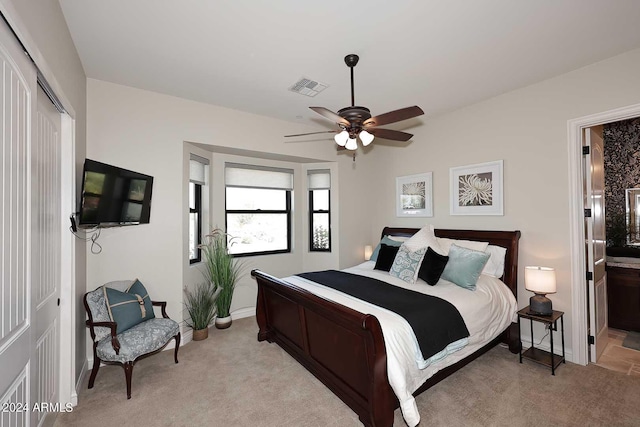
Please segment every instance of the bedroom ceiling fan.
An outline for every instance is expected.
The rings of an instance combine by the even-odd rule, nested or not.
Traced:
[[[351,82],[351,106],[340,109],[337,113],[323,107],[308,107],[312,110],[326,118],[337,123],[342,131],[325,131],[291,135],[285,135],[285,137],[293,137],[325,133],[337,133],[334,138],[338,146],[351,150],[357,150],[357,137],[361,141],[363,146],[368,146],[376,137],[390,140],[407,141],[412,138],[412,134],[396,130],[379,128],[377,126],[385,125],[413,118],[425,114],[419,106],[414,106],[392,111],[372,117],[369,108],[355,105],[354,94],[354,68],[360,59],[357,54],[349,54],[344,59],[346,65],[350,68]]]

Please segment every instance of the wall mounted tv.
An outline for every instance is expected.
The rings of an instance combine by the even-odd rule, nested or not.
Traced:
[[[106,227],[149,223],[150,214],[153,177],[114,166],[92,160],[86,159],[84,165],[80,211],[79,216],[79,225],[86,228],[94,226]]]

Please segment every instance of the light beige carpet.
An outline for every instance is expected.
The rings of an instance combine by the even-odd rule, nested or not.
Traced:
[[[116,366],[107,366],[100,369],[93,390],[86,389],[87,378],[79,392],[79,405],[70,413],[59,415],[55,426],[222,426],[342,427],[361,426],[355,414],[315,378],[275,344],[257,342],[257,325],[254,317],[235,321],[230,329],[222,331],[212,328],[208,339],[201,342],[190,342],[179,350],[179,364],[173,364],[173,351],[166,351],[139,362],[134,368],[132,398],[127,401],[123,368]],[[594,366],[584,367],[568,363],[559,367],[554,378],[549,370],[531,362],[518,363],[518,356],[498,346],[416,399],[422,420],[419,426],[640,426],[640,379]],[[405,426],[400,411],[396,409],[394,426]]]

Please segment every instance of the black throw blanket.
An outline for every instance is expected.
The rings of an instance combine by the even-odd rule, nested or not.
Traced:
[[[444,349],[451,343],[469,336],[469,332],[459,311],[449,302],[440,298],[395,286],[374,278],[333,270],[298,274],[299,276],[317,283],[331,288],[399,314],[411,325],[421,350],[424,359],[426,360]]]

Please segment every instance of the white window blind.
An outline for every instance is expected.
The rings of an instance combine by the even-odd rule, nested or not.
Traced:
[[[331,185],[331,181],[330,170],[326,169],[320,170],[308,170],[308,190],[330,190]]]
[[[226,163],[225,168],[225,185],[229,187],[255,188],[268,189],[293,190],[293,170],[290,169],[231,163]]]
[[[206,166],[209,165],[209,160],[191,153],[190,157],[189,176],[190,182],[201,185],[205,185],[206,181]]]

